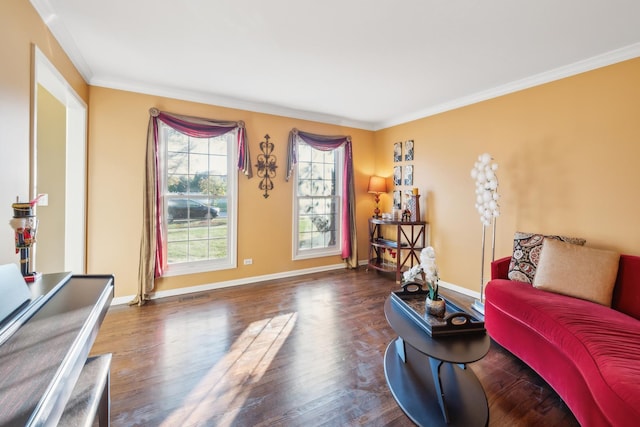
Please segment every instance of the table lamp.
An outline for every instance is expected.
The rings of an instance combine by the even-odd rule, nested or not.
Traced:
[[[375,196],[376,209],[375,207],[373,218],[380,218],[379,199],[381,193],[387,193],[386,179],[382,177],[376,176],[371,176],[369,182],[368,189],[368,193],[373,193]]]

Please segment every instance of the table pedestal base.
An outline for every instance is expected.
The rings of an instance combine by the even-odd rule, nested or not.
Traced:
[[[405,342],[399,345],[395,339],[388,345],[384,360],[385,375],[391,392],[398,404],[411,420],[419,426],[459,426],[464,427],[487,426],[489,417],[487,398],[481,385],[474,373],[469,369],[463,369],[458,365],[435,360],[418,351]],[[397,350],[400,345],[404,352],[404,362]],[[432,375],[432,370],[439,374],[440,381]]]

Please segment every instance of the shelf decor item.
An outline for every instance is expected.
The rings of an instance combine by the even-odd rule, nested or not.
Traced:
[[[33,282],[39,278],[41,274],[31,270],[33,266],[33,255],[32,250],[36,240],[36,234],[38,222],[34,212],[34,208],[41,196],[29,202],[20,202],[17,200],[12,205],[14,213],[13,217],[10,221],[10,226],[14,229],[16,253],[20,253],[20,270],[26,282]]]
[[[440,297],[438,293],[439,281],[439,276],[435,256],[435,250],[431,247],[427,247],[422,251],[420,256],[421,262],[423,279],[427,284],[429,290],[429,294],[426,300],[425,304],[427,308],[427,312],[432,315],[440,318],[444,317],[446,308],[444,299]]]
[[[446,305],[445,300],[440,297],[434,301],[429,297],[427,297],[425,303],[426,313],[439,318],[443,318],[445,314],[446,310]]]
[[[412,194],[408,194],[407,209],[411,212],[410,217],[410,221],[420,221],[420,210],[419,199],[420,195],[418,193],[418,189],[414,187]]]
[[[475,180],[476,188],[475,192],[476,196],[476,200],[475,207],[479,214],[482,225],[482,244],[480,285],[480,299],[475,301],[471,308],[484,315],[484,278],[486,237],[486,227],[491,226],[492,230],[492,262],[495,258],[495,242],[496,220],[500,213],[498,202],[500,198],[498,192],[498,179],[496,173],[498,166],[493,160],[492,155],[485,153],[478,157],[471,172],[471,177]]]
[[[421,282],[420,287],[426,286],[427,292],[427,297],[425,303],[425,307],[426,313],[438,317],[444,317],[446,308],[445,301],[438,295],[439,277],[436,261],[435,250],[430,246],[423,249],[420,253],[420,263],[403,273],[403,283],[414,283],[418,280],[418,276],[421,276]]]
[[[380,218],[379,199],[381,193],[387,193],[386,179],[382,177],[376,176],[371,176],[369,180],[368,189],[368,193],[374,194],[374,197],[376,206],[374,212],[373,218]]]
[[[449,300],[443,299],[445,306],[445,312],[443,317],[429,315],[426,308],[426,296],[428,291],[418,284],[403,284],[401,290],[392,292],[391,295],[391,304],[397,307],[405,314],[418,326],[433,338],[465,334],[478,335],[483,335],[487,332],[484,326],[484,321],[467,312]]]

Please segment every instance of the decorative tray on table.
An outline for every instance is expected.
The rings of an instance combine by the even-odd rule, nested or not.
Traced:
[[[436,337],[466,334],[484,334],[486,331],[484,325],[484,321],[480,320],[462,309],[450,301],[445,299],[446,307],[445,316],[441,318],[426,314],[425,304],[428,291],[422,283],[414,282],[402,284],[402,290],[391,292],[391,303],[409,317],[432,337]]]

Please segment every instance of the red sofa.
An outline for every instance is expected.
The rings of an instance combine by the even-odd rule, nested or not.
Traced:
[[[510,256],[492,262],[491,278],[485,289],[485,327],[494,340],[530,366],[552,387],[565,402],[582,426],[624,426],[635,427],[640,425],[640,257],[621,254],[611,308],[591,302],[538,289],[529,284],[507,279]]]

